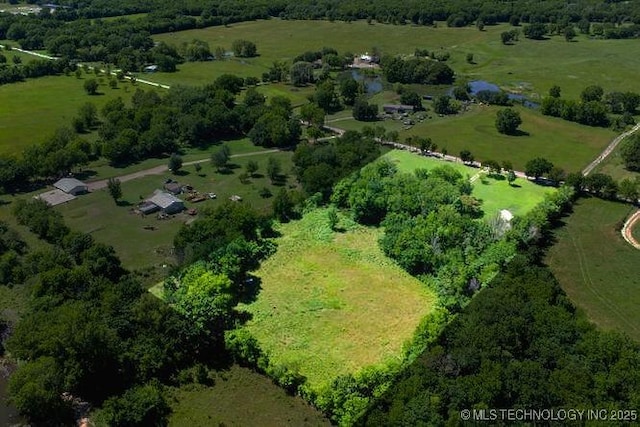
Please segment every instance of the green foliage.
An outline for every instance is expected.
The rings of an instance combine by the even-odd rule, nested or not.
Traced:
[[[435,113],[444,115],[457,113],[458,109],[456,105],[452,103],[451,98],[445,95],[441,96],[435,98],[433,102],[433,107]]]
[[[528,176],[531,176],[537,179],[551,171],[553,167],[553,164],[547,160],[543,158],[536,158],[527,162],[524,173]]]
[[[139,386],[126,391],[122,396],[110,398],[106,401],[96,417],[96,423],[100,426],[127,427],[144,427],[148,426],[161,427],[167,425],[167,418],[170,412],[170,408],[161,386],[159,384],[151,383],[150,384]]]
[[[314,81],[313,67],[311,63],[302,61],[293,64],[291,68],[290,73],[291,83],[295,86],[303,86],[309,83],[313,83]]]
[[[98,90],[99,85],[96,79],[89,79],[85,81],[83,86],[88,95],[96,95]]]
[[[452,69],[442,62],[416,58],[406,60],[399,57],[394,57],[389,56],[382,58],[381,65],[387,79],[391,84],[396,82],[403,83],[432,84],[451,84],[454,79],[454,73]]]
[[[505,108],[507,109],[502,109],[497,112],[495,125],[498,132],[505,134],[514,134],[521,123],[522,125],[522,120],[518,112],[510,108]]]
[[[232,44],[232,49],[236,57],[253,57],[257,55],[257,48],[255,43],[245,40],[235,40]]]
[[[175,153],[170,156],[168,165],[168,169],[174,174],[178,172],[182,167],[183,161],[181,156]]]
[[[27,226],[34,234],[47,241],[53,243],[59,243],[69,231],[68,227],[63,222],[62,216],[59,212],[52,209],[45,201],[38,199],[27,201],[23,199],[18,199],[13,208],[13,212],[19,224]]]
[[[625,166],[628,170],[635,171],[640,171],[640,139],[637,135],[633,135],[624,141],[622,145],[620,150],[620,154],[624,162]]]
[[[378,109],[377,105],[368,103],[365,97],[361,96],[354,101],[353,108],[353,116],[355,120],[362,121],[373,121],[377,120]]]
[[[110,178],[107,183],[107,187],[110,195],[116,203],[122,197],[122,193],[121,184],[120,180],[116,178]]]

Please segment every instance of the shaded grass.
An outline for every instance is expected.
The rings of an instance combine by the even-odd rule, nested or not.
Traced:
[[[394,150],[383,156],[394,162],[398,167],[400,171],[411,172],[419,168],[431,169],[445,165],[449,165],[458,171],[464,176],[471,178],[480,173],[479,177],[474,180],[472,195],[482,201],[481,207],[485,214],[483,218],[490,218],[496,215],[501,209],[506,209],[515,215],[523,215],[532,209],[543,200],[544,194],[556,190],[551,187],[543,187],[523,178],[517,178],[513,185],[509,185],[506,179],[498,180],[488,177],[477,168],[466,166],[460,163],[421,156],[407,151]]]
[[[344,233],[335,233],[328,227],[327,210],[319,209],[306,214],[301,220],[279,226],[282,237],[277,239],[278,247],[277,253],[264,262],[256,274],[261,278],[261,291],[256,301],[244,307],[253,317],[245,326],[258,340],[262,349],[268,353],[273,364],[282,364],[307,377],[309,386],[316,390],[328,385],[336,376],[355,372],[366,366],[402,358],[402,347],[412,336],[420,320],[431,311],[436,299],[435,295],[384,255],[377,244],[382,230],[360,227],[342,216],[339,226],[349,230]]]
[[[640,176],[640,173],[626,169],[625,164],[620,153],[621,148],[627,139],[624,139],[616,148],[604,161],[597,166],[594,172],[604,173],[612,176],[615,180],[619,181],[626,178],[634,179]]]
[[[99,110],[109,100],[120,96],[127,103],[135,90],[131,88],[129,83],[119,82],[119,89],[112,89],[108,87],[106,77],[99,89],[101,95],[89,96],[84,90],[83,85],[87,78],[94,78],[84,74],[81,79],[71,76],[54,76],[42,77],[21,82],[0,86],[0,153],[20,154],[26,146],[40,143],[58,127],[70,126],[72,118],[76,116],[80,106],[87,102],[94,103]]]
[[[262,155],[234,158],[230,162],[237,167],[226,174],[217,173],[209,163],[203,163],[201,174],[196,174],[193,166],[184,166],[184,174],[176,175],[169,173],[149,176],[121,183],[124,204],[116,205],[105,188],[82,196],[66,204],[55,207],[63,214],[66,224],[73,229],[92,234],[97,241],[114,246],[125,267],[132,269],[137,269],[173,263],[172,247],[174,237],[181,225],[194,219],[185,213],[178,214],[168,220],[157,220],[155,214],[143,217],[130,213],[131,209],[142,199],[150,197],[154,190],[162,187],[166,178],[171,178],[188,185],[203,193],[213,192],[217,193],[217,199],[204,201],[199,203],[185,203],[187,208],[193,207],[199,209],[220,205],[232,195],[236,194],[243,197],[243,201],[262,211],[269,212],[272,199],[260,197],[259,192],[263,187],[268,187],[275,196],[281,187],[271,184],[267,177],[261,176],[250,179],[245,185],[237,178],[249,160],[256,160],[260,166],[259,173],[265,171],[268,157],[272,156],[280,160],[285,174],[291,169],[292,152],[280,152]],[[144,229],[145,226],[154,226],[155,230]]]
[[[569,44],[560,35],[543,41],[528,40],[521,36],[521,41],[507,47],[500,42],[500,33],[513,28],[508,25],[486,26],[483,32],[473,27],[450,28],[443,24],[436,28],[408,25],[367,24],[364,20],[355,22],[301,21],[272,19],[233,24],[226,27],[222,26],[155,35],[153,39],[179,45],[197,38],[208,42],[212,49],[219,45],[229,49],[235,39],[246,39],[256,42],[260,56],[256,58],[180,65],[181,71],[173,76],[157,74],[158,80],[167,83],[179,80],[191,84],[202,84],[223,73],[259,77],[274,60],[292,60],[295,56],[308,50],[318,50],[325,46],[331,46],[341,52],[363,53],[376,47],[386,54],[411,54],[418,48],[432,50],[446,50],[452,54],[448,63],[461,75],[474,79],[482,79],[535,96],[545,95],[553,84],[561,85],[564,97],[577,98],[584,87],[595,84],[603,86],[606,91],[640,91],[640,83],[636,77],[640,62],[639,55],[629,55],[629,47],[635,41],[625,40],[593,40],[581,35]],[[474,65],[466,62],[466,53],[474,53]]]
[[[636,340],[640,340],[640,316],[638,309],[640,302],[640,252],[624,241],[618,228],[632,209],[629,205],[590,198],[580,200],[575,204],[573,213],[567,218],[564,226],[556,230],[555,235],[556,241],[547,254],[546,261],[564,289],[575,304],[585,311],[589,319],[603,329],[613,329],[625,332]]]
[[[169,427],[204,427],[225,425],[230,426],[262,426],[266,427],[293,426],[330,426],[329,422],[318,412],[300,398],[287,395],[283,389],[273,384],[270,379],[245,368],[233,365],[229,370],[216,373],[214,379],[215,383],[212,387],[196,386],[183,386],[171,390],[173,411],[169,419]]]

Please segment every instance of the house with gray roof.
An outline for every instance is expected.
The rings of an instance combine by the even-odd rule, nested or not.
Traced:
[[[180,199],[171,194],[168,193],[161,190],[155,190],[153,196],[146,201],[149,202],[157,206],[163,212],[167,214],[171,214],[180,212],[185,209],[184,202]]]
[[[88,192],[88,186],[81,181],[74,178],[63,178],[52,185],[56,188],[67,194],[76,195],[86,193]]]

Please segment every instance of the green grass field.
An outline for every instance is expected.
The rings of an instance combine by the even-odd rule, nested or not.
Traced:
[[[632,210],[629,205],[605,201],[595,198],[579,200],[574,207],[574,211],[565,221],[565,225],[556,231],[556,241],[547,254],[546,261],[568,295],[577,306],[584,310],[590,320],[603,329],[613,329],[625,332],[636,340],[640,340],[640,315],[638,309],[640,302],[640,252],[624,241],[616,226],[621,223]]]
[[[473,27],[451,29],[442,24],[436,28],[409,25],[399,26],[376,24],[370,25],[363,21],[349,23],[322,21],[296,21],[273,19],[234,24],[227,27],[216,27],[155,35],[154,40],[178,45],[196,38],[207,41],[213,50],[219,45],[229,49],[235,39],[253,40],[257,45],[260,56],[241,61],[215,61],[197,64],[184,64],[175,76],[157,74],[158,81],[169,83],[177,80],[191,84],[202,84],[220,74],[229,72],[243,76],[260,76],[274,60],[288,60],[305,51],[330,46],[341,52],[363,53],[376,47],[387,54],[412,54],[417,47],[432,50],[444,49],[452,53],[449,62],[459,75],[474,79],[484,79],[504,87],[534,95],[546,94],[551,85],[560,84],[564,96],[576,98],[585,86],[596,84],[601,85],[607,91],[615,90],[640,92],[640,83],[636,77],[640,62],[639,55],[629,55],[630,40],[592,40],[580,35],[571,44],[562,37],[553,37],[549,40],[535,41],[520,37],[520,41],[510,46],[502,45],[499,33],[512,28],[508,25],[487,26],[483,32]],[[474,65],[466,62],[466,53],[474,53]]]
[[[484,218],[490,218],[496,215],[501,209],[506,209],[516,215],[525,214],[542,201],[545,193],[555,191],[555,189],[538,185],[518,177],[511,187],[506,179],[498,180],[487,177],[483,172],[474,182],[473,195],[482,201],[482,209],[485,213]],[[400,171],[411,172],[419,168],[431,169],[443,165],[451,166],[466,176],[471,178],[480,173],[479,169],[467,166],[459,163],[421,156],[407,151],[394,150],[383,156],[397,164]]]
[[[309,386],[317,390],[327,385],[338,375],[356,372],[363,367],[402,358],[402,345],[411,338],[420,320],[433,309],[436,297],[419,282],[383,255],[377,241],[382,231],[355,225],[345,217],[341,217],[340,227],[347,228],[346,232],[332,232],[329,228],[326,209],[319,209],[308,213],[303,219],[278,227],[283,236],[277,239],[278,247],[277,253],[264,262],[256,273],[261,279],[261,290],[255,302],[241,307],[253,316],[245,326],[258,340],[262,349],[269,354],[272,362],[285,365],[307,377]]]
[[[90,96],[84,90],[83,85],[88,76],[84,74],[81,79],[71,76],[56,76],[42,77],[21,82],[0,86],[0,153],[7,153],[20,154],[26,146],[40,143],[57,128],[71,125],[71,119],[76,116],[80,106],[87,102],[93,102],[99,110],[109,100],[121,96],[127,103],[134,91],[130,89],[129,83],[119,83],[119,89],[111,89],[106,84],[106,79],[99,89],[100,95]]]
[[[300,398],[287,395],[283,389],[273,384],[271,380],[246,368],[242,368],[234,365],[228,370],[217,372],[214,378],[215,383],[212,387],[196,386],[185,386],[171,390],[173,412],[169,419],[169,427],[251,426],[272,427],[289,426],[293,427],[330,426],[329,422],[318,412]]]
[[[630,171],[625,168],[624,162],[620,154],[620,148],[624,141],[618,145],[614,151],[601,163],[596,167],[595,172],[599,172],[609,174],[617,181],[627,178],[633,179],[640,176],[639,172]]]
[[[416,123],[410,130],[404,130],[400,120],[387,120],[371,123],[359,122],[349,117],[351,112],[343,112],[330,118],[329,125],[350,130],[360,130],[366,126],[382,126],[389,131],[398,131],[402,142],[409,136],[429,137],[438,145],[437,152],[446,148],[449,154],[458,156],[461,150],[469,150],[479,160],[511,161],[517,170],[524,170],[526,162],[536,157],[544,157],[567,171],[579,171],[596,158],[617,134],[610,129],[590,127],[542,115],[538,112],[527,108],[517,108],[524,123],[518,128],[527,134],[512,136],[500,134],[495,127],[495,117],[499,107],[473,105],[469,111],[453,116],[439,117],[430,110],[427,114],[433,118]]]
[[[173,238],[182,224],[194,218],[184,213],[167,220],[157,220],[154,214],[143,218],[129,211],[143,198],[150,197],[154,189],[161,188],[166,178],[170,177],[184,184],[192,185],[195,189],[203,193],[215,192],[219,198],[198,203],[185,203],[188,208],[194,207],[199,209],[219,205],[236,193],[244,198],[242,203],[247,203],[260,210],[269,210],[272,199],[259,197],[259,191],[264,187],[268,187],[275,196],[280,187],[273,185],[264,174],[268,157],[272,156],[280,160],[284,173],[290,173],[292,152],[279,152],[253,156],[233,158],[230,163],[235,166],[231,174],[218,174],[209,163],[204,163],[200,175],[196,174],[193,166],[184,166],[184,175],[173,175],[169,173],[149,176],[122,183],[124,205],[118,207],[113,201],[105,188],[80,197],[56,208],[63,214],[66,222],[73,229],[92,234],[97,241],[113,246],[126,268],[135,269],[150,267],[156,267],[174,262],[171,252]],[[257,161],[260,168],[255,178],[250,179],[248,183],[241,183],[238,177],[249,160]],[[145,226],[155,226],[155,230],[144,229]]]

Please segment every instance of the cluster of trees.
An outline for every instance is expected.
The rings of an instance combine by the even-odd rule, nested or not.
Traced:
[[[5,55],[0,52],[0,85],[22,81],[28,78],[33,78],[51,75],[58,75],[63,73],[67,74],[75,70],[75,66],[66,60],[54,61],[42,59],[33,60],[26,63],[22,63],[19,57],[14,57],[13,63],[9,64]]]
[[[383,225],[385,233],[380,242],[383,251],[411,274],[422,277],[438,291],[443,306],[455,311],[464,305],[469,297],[493,276],[501,264],[513,255],[516,246],[500,240],[506,229],[505,225],[473,220],[483,215],[479,201],[471,195],[472,186],[466,178],[449,166],[444,166],[427,171],[419,170],[413,174],[397,172],[396,166],[387,161],[379,161],[361,169],[337,184],[331,199],[338,207],[349,208],[357,222],[370,225]]]
[[[22,283],[26,276],[26,272],[23,265],[23,257],[26,253],[28,248],[25,242],[17,232],[13,229],[4,221],[0,221],[0,285],[12,286],[16,284]],[[0,325],[0,337],[2,336],[3,330],[2,325]],[[2,346],[0,342],[0,356],[2,353]]]
[[[541,104],[541,114],[557,117],[591,126],[608,126],[612,123],[608,113],[623,115],[612,122],[616,125],[634,124],[633,116],[640,104],[640,95],[632,92],[612,92],[605,94],[601,86],[593,85],[585,88],[580,95],[580,101],[564,99],[560,97],[560,89],[555,85],[551,90],[549,96],[544,98]]]
[[[202,358],[211,363],[215,361],[219,345],[210,335],[194,329],[192,321],[149,294],[133,275],[124,270],[112,247],[95,242],[90,235],[69,230],[63,222],[60,214],[39,200],[17,202],[14,211],[18,222],[51,244],[22,254],[22,267],[29,278],[29,285],[31,300],[25,314],[15,326],[13,333],[5,343],[12,356],[24,362],[10,378],[9,395],[16,407],[33,422],[49,425],[67,425],[73,422],[72,398],[80,397],[97,407],[103,406],[102,420],[109,425],[158,425],[169,409],[160,382],[176,384],[181,370],[190,368]]]
[[[249,137],[254,144],[258,146],[271,147],[287,147],[294,146],[298,143],[301,133],[301,127],[299,118],[293,116],[293,110],[291,102],[288,98],[281,96],[275,96],[271,98],[268,107],[264,102],[264,98],[256,92],[248,95],[254,100],[248,108],[252,114],[259,115],[248,134]],[[245,106],[248,100],[245,96]],[[258,102],[262,98],[262,103]]]
[[[620,154],[627,169],[632,171],[636,171],[640,172],[640,137],[636,134],[630,137],[622,143],[620,150]]]
[[[422,84],[451,84],[454,79],[454,71],[447,65],[443,62],[418,58],[403,59],[399,57],[386,56],[381,59],[381,65],[387,79],[391,83],[402,83],[409,84],[413,83]]]
[[[503,134],[512,135],[516,133],[518,126],[523,123],[519,113],[515,110],[511,108],[506,108],[498,111],[496,115],[496,119],[495,124],[496,128],[499,132]]]
[[[627,337],[614,332],[600,332],[576,311],[549,270],[539,265],[540,258],[523,254],[511,261],[505,272],[495,278],[490,288],[483,291],[447,326],[437,341],[398,377],[396,381],[365,417],[360,420],[361,425],[414,425],[431,424],[440,425],[459,422],[460,410],[475,408],[559,408],[576,406],[590,408],[630,408],[637,404],[637,391],[640,386],[640,373],[627,367],[640,363],[640,348]]]
[[[380,146],[371,135],[367,136],[357,132],[349,131],[339,138],[323,142],[311,143],[303,143],[298,146],[293,157],[296,175],[304,190],[309,195],[320,193],[326,201],[332,191],[334,185],[342,178],[377,158],[380,154]]]

